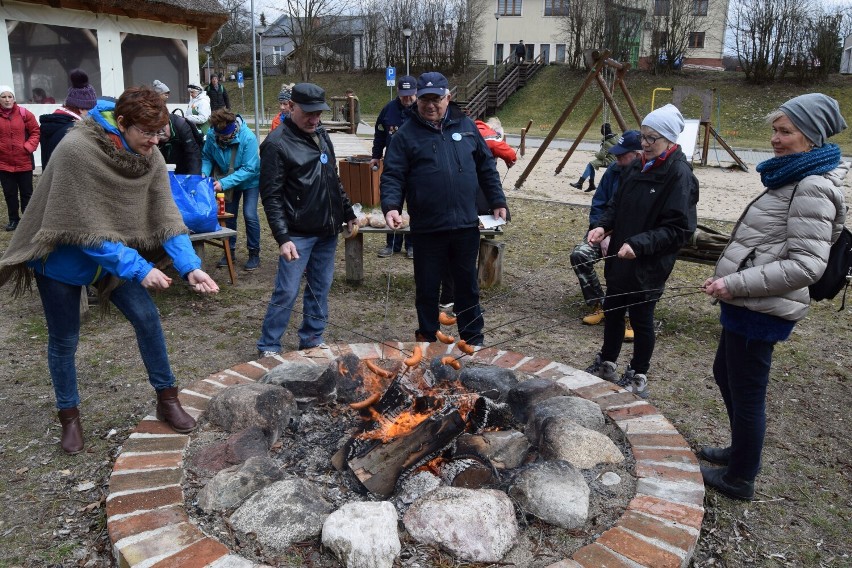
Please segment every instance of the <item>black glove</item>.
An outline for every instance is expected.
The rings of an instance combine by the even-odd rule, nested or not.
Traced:
[[[611,125],[608,122],[603,124],[601,128],[601,132],[602,136],[608,138],[612,133]]]

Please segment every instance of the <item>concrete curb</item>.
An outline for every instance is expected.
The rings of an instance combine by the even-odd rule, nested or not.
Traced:
[[[472,355],[474,360],[560,382],[581,397],[596,402],[627,436],[636,461],[637,492],[619,521],[594,542],[577,550],[571,558],[552,563],[548,568],[616,566],[666,568],[688,566],[698,541],[703,517],[704,486],[696,457],[675,427],[650,404],[608,382],[561,363],[494,348],[484,348]],[[186,513],[182,488],[184,450],[189,446],[189,436],[176,433],[152,416],[146,416],[128,438],[113,468],[106,505],[107,526],[115,558],[121,568],[247,568],[259,565],[230,552],[225,545],[196,528]],[[231,385],[258,381],[265,373],[285,360],[324,364],[341,355],[351,352],[363,359],[407,357],[414,343],[337,344],[331,348],[297,351],[237,365],[186,386],[178,396],[188,412],[199,418],[213,395]],[[421,344],[426,357],[461,353],[450,346],[437,343]]]

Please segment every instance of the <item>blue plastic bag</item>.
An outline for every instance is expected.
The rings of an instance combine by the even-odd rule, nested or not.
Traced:
[[[220,229],[217,215],[218,211],[213,184],[214,178],[191,174],[177,174],[169,171],[169,177],[172,194],[175,202],[182,216],[184,223],[191,232],[198,233],[214,232]]]

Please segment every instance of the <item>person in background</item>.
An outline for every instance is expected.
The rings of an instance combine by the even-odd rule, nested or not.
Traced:
[[[345,92],[346,99],[343,103],[342,112],[344,119],[348,122],[354,122],[356,129],[360,121],[360,102],[353,89],[349,88]],[[354,115],[350,117],[350,102],[354,103]]]
[[[88,111],[94,107],[97,101],[97,95],[94,88],[89,84],[88,75],[81,69],[75,69],[70,72],[69,77],[71,83],[64,103],[51,114],[40,115],[39,119],[41,130],[41,158],[42,172],[47,166],[51,156],[56,147],[75,123],[85,117]]]
[[[598,168],[602,167],[606,168],[615,160],[615,156],[611,154],[611,149],[617,142],[617,135],[612,132],[610,123],[604,123],[601,128],[601,133],[603,137],[599,149],[595,155],[594,159],[587,164],[583,173],[576,183],[570,183],[569,185],[577,189],[582,189],[586,179],[589,179],[589,185],[585,192],[590,192],[595,191],[595,173]]]
[[[36,118],[30,111],[21,107],[16,102],[12,86],[0,85],[0,181],[7,207],[9,219],[4,231],[14,231],[17,227],[21,216],[26,209],[33,192],[33,179],[34,161],[33,154],[39,145],[40,135],[40,127]]]
[[[209,121],[211,113],[210,99],[204,91],[198,85],[191,84],[187,87],[190,98],[184,115],[187,121],[193,124],[205,137],[210,127]]]
[[[272,233],[279,247],[278,269],[273,291],[256,345],[260,357],[273,356],[281,351],[281,341],[288,326],[303,277],[305,281],[302,310],[303,320],[298,332],[299,350],[325,346],[323,335],[328,321],[328,296],[333,278],[338,237],[345,223],[350,233],[356,227],[355,214],[339,179],[333,145],[328,134],[320,124],[323,111],[329,110],[323,89],[311,83],[298,83],[292,89],[292,111],[282,124],[268,135],[261,146],[261,191],[265,213]]]
[[[407,75],[400,77],[397,81],[397,97],[385,105],[380,112],[375,125],[370,164],[372,169],[378,169],[379,163],[393,135],[408,117],[416,101],[416,78]],[[385,258],[401,251],[404,244],[407,258],[414,259],[414,250],[412,236],[408,234],[388,233],[386,237],[386,246],[377,252],[378,257]]]
[[[685,125],[681,112],[673,105],[668,104],[649,113],[642,121],[640,138],[642,147],[642,157],[623,169],[618,190],[588,234],[587,241],[592,246],[599,246],[606,237],[610,238],[604,272],[607,288],[603,306],[606,313],[603,344],[593,363],[586,370],[643,398],[648,396],[648,372],[655,345],[654,310],[674,265],[678,252],[696,230],[697,221],[698,182],[688,161],[676,141]],[[620,379],[616,376],[617,361],[625,337],[625,316],[629,313],[635,337],[633,358]]]
[[[211,78],[209,84],[205,90],[210,102],[210,109],[213,111],[223,108],[230,109],[230,104],[228,94],[223,84],[221,84],[218,76],[215,73]]]
[[[589,216],[589,230],[595,227],[605,208],[615,196],[622,173],[635,159],[641,156],[642,150],[639,130],[630,130],[625,132],[609,150],[615,158],[615,162],[608,167],[602,177],[592,200]],[[601,245],[608,244],[606,240],[599,245],[591,245],[585,236],[583,242],[576,245],[570,255],[570,261],[579,282],[582,294],[587,305],[593,308],[593,312],[583,318],[582,322],[587,325],[597,325],[606,317],[601,304],[605,296],[595,269],[595,263],[605,255]],[[625,341],[633,341],[634,334],[628,317],[625,321]]]
[[[32,89],[32,103],[37,104],[55,104],[56,100],[52,97],[49,97],[44,89],[39,87],[37,87]]]
[[[455,288],[455,304],[459,337],[471,345],[482,345],[484,322],[479,301],[476,261],[480,238],[476,196],[481,187],[495,218],[507,218],[506,200],[493,156],[473,121],[457,105],[452,104],[447,78],[439,72],[425,72],[418,78],[416,109],[394,135],[386,153],[381,181],[381,202],[388,228],[400,228],[402,221],[400,214],[403,203],[407,202],[418,253],[414,258],[415,304],[418,317],[417,341],[434,342],[439,328],[439,289],[445,266],[449,265]]]
[[[526,57],[526,48],[524,44],[523,40],[519,40],[519,42],[516,46],[514,52],[517,64],[522,64]]]
[[[240,200],[243,199],[243,217],[245,222],[248,258],[243,270],[252,271],[259,267],[260,239],[260,225],[258,215],[259,181],[260,164],[257,139],[251,129],[246,127],[241,117],[226,109],[219,109],[210,116],[214,135],[206,138],[202,153],[202,175],[208,176],[212,175],[215,179],[214,186],[215,192],[226,192],[226,211],[234,216],[226,220],[226,227],[236,230]],[[232,259],[235,258],[236,235],[229,238]],[[224,255],[216,266],[220,268],[227,266],[227,259]]]
[[[157,93],[145,86],[127,89],[115,103],[102,100],[65,136],[42,175],[28,211],[0,261],[0,286],[12,282],[16,294],[25,291],[34,279],[40,295],[48,330],[47,359],[62,431],[60,446],[67,454],[82,452],[84,445],[75,357],[79,340],[81,287],[95,282],[105,311],[109,300],[133,325],[142,360],[157,397],[156,416],[178,433],[193,431],[197,422],[182,408],[169,359],[158,310],[148,291],[166,290],[173,280],[143,257],[163,248],[173,260],[175,268],[197,293],[216,293],[219,287],[201,268],[201,261],[195,254],[170,189],[163,158],[155,149],[159,131],[167,122],[168,111]],[[109,401],[98,401],[103,408]]]
[[[201,149],[198,144],[191,126],[182,116],[170,113],[168,123],[163,130],[164,136],[159,140],[158,149],[163,155],[166,163],[175,165],[174,173],[179,174],[201,174]],[[158,80],[153,80],[152,89],[159,94],[164,103],[168,100],[170,93],[168,86]]]
[[[775,343],[787,339],[798,321],[808,314],[810,299],[808,286],[818,280],[826,268],[831,246],[837,239],[844,225],[847,209],[844,197],[844,181],[851,163],[842,161],[840,147],[826,140],[848,127],[835,100],[821,93],[809,93],[789,100],[766,117],[772,129],[771,143],[775,156],[758,164],[757,169],[766,190],[750,203],[740,217],[711,277],[704,282],[703,291],[720,305],[721,334],[713,366],[713,374],[727,412],[731,432],[729,445],[722,447],[703,447],[698,454],[699,458],[723,466],[717,468],[700,466],[705,484],[734,499],[753,500],[755,479],[760,469],[766,431],[766,397]]]
[[[292,86],[283,85],[278,97],[280,111],[273,119],[271,124],[270,131],[275,130],[289,115],[291,111],[291,92]]]

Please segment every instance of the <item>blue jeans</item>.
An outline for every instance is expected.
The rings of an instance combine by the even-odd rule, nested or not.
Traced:
[[[414,258],[415,303],[418,319],[418,332],[426,341],[434,341],[439,328],[438,307],[442,279],[447,272],[454,285],[454,309],[460,338],[474,345],[482,345],[484,340],[483,333],[484,322],[479,301],[479,291],[476,259],[478,255],[480,237],[478,228],[416,234],[417,253]]]
[[[754,481],[759,470],[766,429],[766,396],[772,359],[775,343],[752,339],[727,331],[723,328],[713,366],[713,373],[727,410],[731,432],[731,453],[728,468],[729,477]]]
[[[259,188],[255,187],[242,190],[234,190],[232,194],[232,200],[226,203],[226,211],[233,214],[235,216],[226,220],[226,227],[235,230],[237,229],[238,223],[237,223],[240,199],[243,198],[243,215],[246,226],[246,231],[247,247],[249,251],[259,251],[260,247],[260,224],[258,216],[258,206]],[[232,251],[236,248],[236,236],[229,237],[229,244]]]
[[[45,314],[48,330],[48,365],[56,398],[57,409],[77,408],[80,402],[77,386],[77,376],[75,357],[79,341],[80,321],[80,299],[82,286],[67,284],[37,273],[35,277]],[[175,378],[170,367],[165,341],[157,308],[147,291],[138,283],[126,281],[111,293],[110,299],[134,327],[138,345],[151,385],[158,391],[174,386]]]
[[[328,318],[328,296],[333,278],[337,239],[337,235],[325,237],[290,237],[299,254],[298,259],[289,262],[279,255],[278,270],[274,288],[263,323],[260,337],[257,343],[257,350],[281,352],[281,340],[287,328],[298,295],[302,274],[305,274],[306,284],[303,295],[303,319],[298,333],[300,350],[323,343],[323,334]]]

